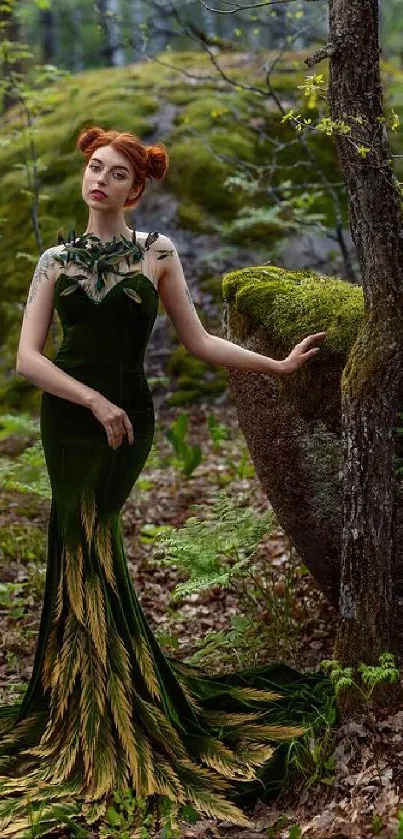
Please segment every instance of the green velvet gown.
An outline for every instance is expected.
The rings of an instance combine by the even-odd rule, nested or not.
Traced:
[[[328,708],[331,688],[322,675],[301,675],[285,665],[272,665],[215,677],[164,654],[153,634],[135,592],[128,571],[122,535],[121,510],[147,460],[154,434],[154,405],[144,370],[144,355],[158,309],[159,296],[155,283],[141,271],[143,256],[159,235],[153,233],[145,250],[135,240],[119,245],[85,237],[48,249],[40,259],[34,276],[39,280],[53,272],[54,302],[63,330],[63,341],[53,361],[59,368],[99,392],[126,411],[134,428],[134,445],[125,438],[117,450],[109,446],[104,428],[88,408],[43,391],[41,402],[41,436],[52,490],[45,591],[32,675],[22,703],[0,708],[0,836],[25,836],[27,798],[35,803],[81,801],[86,818],[93,821],[102,815],[115,790],[129,787],[139,797],[165,795],[180,803],[191,803],[196,810],[240,824],[249,824],[244,808],[259,797],[266,800],[281,790],[285,773],[285,756],[290,737],[300,736],[299,726]],[[98,298],[91,293],[97,276]]]

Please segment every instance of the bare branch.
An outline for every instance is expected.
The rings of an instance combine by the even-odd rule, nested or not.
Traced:
[[[323,60],[330,57],[335,54],[337,47],[329,41],[327,44],[311,56],[305,59],[305,62],[309,68],[314,66]]]
[[[203,0],[199,0],[199,3],[208,11],[213,12],[218,14],[227,15],[233,14],[238,11],[243,11],[262,7],[284,5],[293,2],[297,2],[297,0],[262,0],[262,2],[251,4],[244,6],[234,6],[234,8],[230,10],[226,10],[216,9],[209,7]]]

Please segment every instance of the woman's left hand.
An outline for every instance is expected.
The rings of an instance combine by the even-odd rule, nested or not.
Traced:
[[[321,332],[310,335],[295,345],[292,351],[285,359],[281,361],[282,371],[283,374],[289,374],[294,372],[319,352],[320,347],[307,348],[313,343],[324,342],[327,332]]]

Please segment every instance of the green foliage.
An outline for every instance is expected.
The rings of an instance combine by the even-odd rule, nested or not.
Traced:
[[[306,570],[286,560],[279,571],[259,548],[260,540],[276,526],[275,513],[268,511],[258,514],[248,506],[245,499],[237,501],[220,489],[213,505],[191,505],[199,516],[191,516],[180,529],[171,531],[157,540],[155,557],[168,564],[172,562],[188,574],[188,579],[176,587],[172,596],[173,602],[187,595],[217,586],[226,588],[234,594],[238,602],[239,614],[231,615],[229,628],[209,632],[196,643],[196,650],[190,659],[191,663],[215,667],[218,659],[222,665],[243,667],[270,659],[295,660],[300,630],[300,610],[295,608],[295,589]]]
[[[33,438],[38,439],[40,435],[40,429],[38,419],[33,419],[29,414],[22,413],[18,414],[2,414],[0,417],[0,440],[4,439],[13,434],[16,434]]]
[[[160,556],[162,550],[166,562],[172,562],[189,573],[189,580],[176,586],[173,599],[216,585],[226,586],[232,577],[245,569],[261,538],[273,527],[274,515],[270,510],[257,517],[251,507],[237,503],[222,489],[217,495],[215,503],[209,508],[202,505],[191,505],[191,509],[202,514],[203,520],[195,515],[188,518],[183,527],[160,538],[157,542]]]
[[[51,486],[46,466],[42,443],[39,441],[26,449],[24,452],[14,459],[4,457],[0,461],[0,489],[15,491],[22,493],[33,493],[45,499],[51,499]]]
[[[0,614],[9,615],[14,619],[19,619],[25,614],[25,606],[23,602],[21,602],[21,596],[24,592],[27,583],[23,582],[16,583],[8,582],[0,582]]]
[[[322,669],[327,672],[334,685],[336,696],[339,696],[343,691],[352,689],[357,692],[364,700],[367,707],[370,707],[371,701],[375,688],[382,683],[388,683],[390,684],[399,682],[399,670],[396,663],[396,659],[393,654],[386,652],[379,656],[378,665],[368,665],[361,662],[356,668],[350,667],[343,667],[340,661],[333,659],[323,660],[321,664]]]
[[[189,477],[197,466],[201,463],[202,457],[201,448],[199,444],[192,445],[187,442],[186,437],[188,431],[189,417],[185,414],[181,414],[170,425],[166,433],[167,437],[174,447],[178,462],[181,466],[183,474]]]
[[[323,227],[326,218],[324,214],[311,210],[323,195],[323,191],[319,190],[305,191],[298,194],[292,194],[289,188],[292,182],[288,181],[281,183],[280,188],[284,200],[271,206],[258,208],[242,207],[235,221],[226,226],[222,226],[223,231],[227,233],[240,232],[246,232],[259,226],[274,230],[280,234],[291,233],[298,230],[302,221],[305,226]]]
[[[32,419],[28,414],[22,413],[20,414],[1,414],[0,419],[0,440],[15,435],[28,440],[35,441],[20,454],[13,458],[3,456],[0,460],[0,489],[15,491],[23,493],[32,493],[49,500],[51,496],[51,489],[42,444],[40,438],[40,427],[38,419]]]
[[[336,722],[336,710],[333,702],[329,701],[329,705],[323,717],[318,717],[314,724],[308,726],[302,738],[290,744],[287,759],[287,771],[291,777],[299,782],[303,779],[304,790],[319,784],[330,786],[334,783],[335,777],[336,760],[333,755],[334,745],[334,732],[332,728]]]
[[[119,839],[148,839],[155,834],[155,828],[158,824],[160,839],[177,839],[180,835],[178,820],[180,807],[172,800],[165,796],[159,796],[154,804],[154,808],[150,808],[150,799],[136,796],[130,788],[122,792],[115,791],[114,798],[115,806],[109,806],[106,815],[107,827],[104,823],[100,828],[99,833],[100,839],[110,839],[110,837],[119,837]]]
[[[266,835],[267,839],[276,839],[279,835],[279,831],[284,831],[284,829],[288,828],[288,835],[287,839],[301,839],[302,835],[301,828],[297,825],[290,825],[291,819],[285,814],[281,814],[276,820],[275,824],[267,828]]]
[[[227,440],[230,436],[230,431],[229,427],[224,424],[218,422],[214,414],[209,414],[207,417],[207,425],[211,440],[212,440],[214,449],[219,450],[221,446],[222,441]]]
[[[30,523],[17,522],[3,523],[0,532],[0,560],[7,564],[11,560],[26,563],[34,563],[38,565],[42,565],[45,559],[46,543],[46,534],[42,527],[37,527]]]
[[[29,802],[27,808],[27,814],[29,822],[29,826],[28,833],[24,834],[28,839],[38,839],[42,837],[48,836],[51,825],[61,827],[68,827],[70,832],[69,835],[72,839],[87,839],[88,835],[88,831],[75,822],[74,817],[80,812],[80,805],[74,802],[61,804],[53,804],[48,802],[36,804]]]
[[[403,839],[403,810],[399,809],[396,815],[398,822],[398,830],[395,839]]]
[[[381,832],[384,826],[384,823],[382,818],[378,813],[374,813],[371,824],[371,826],[374,836],[378,836]]]

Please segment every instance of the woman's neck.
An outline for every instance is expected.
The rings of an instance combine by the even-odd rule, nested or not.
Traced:
[[[119,238],[122,236],[130,239],[132,238],[133,230],[128,227],[123,220],[116,220],[115,225],[112,221],[108,224],[100,224],[100,219],[91,219],[91,216],[88,221],[86,229],[83,235],[94,235],[103,242],[108,242],[112,241],[114,237]]]

